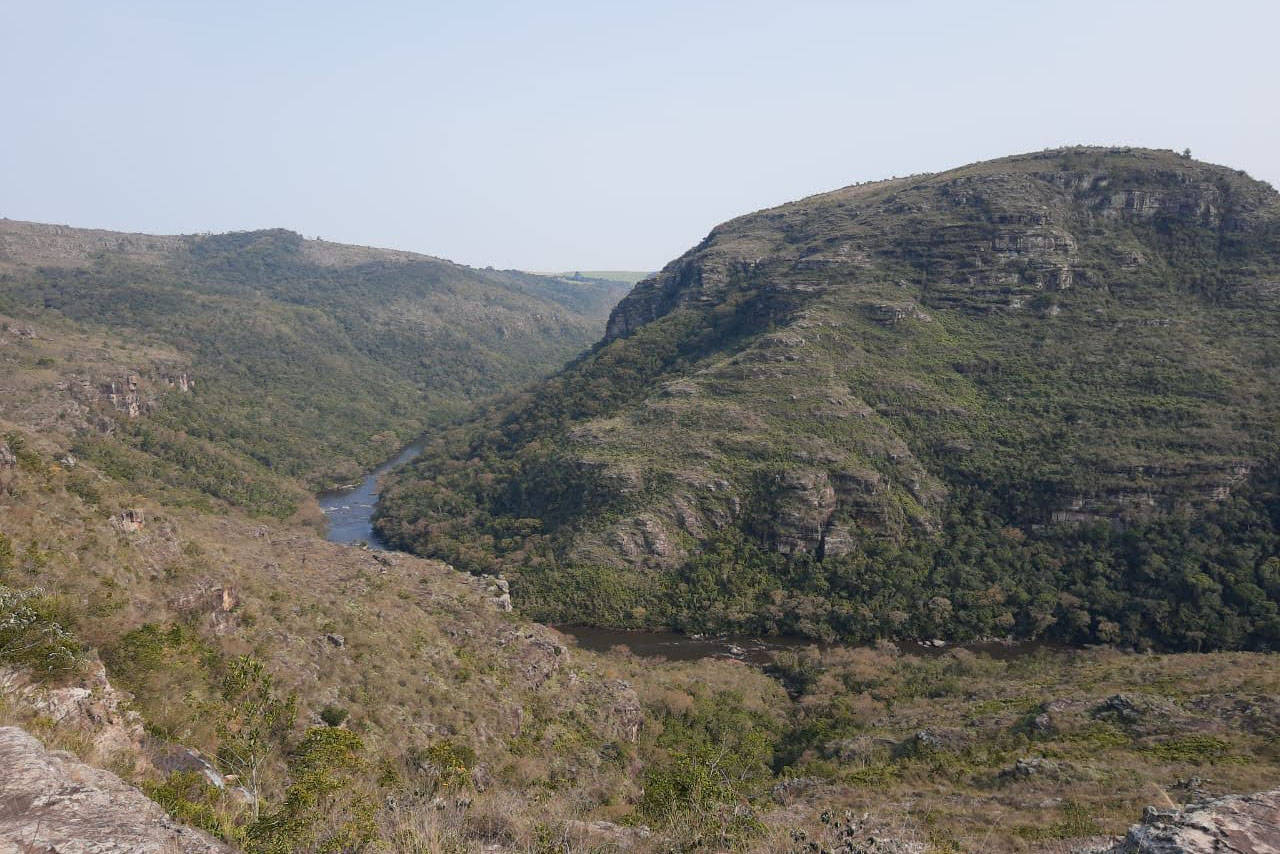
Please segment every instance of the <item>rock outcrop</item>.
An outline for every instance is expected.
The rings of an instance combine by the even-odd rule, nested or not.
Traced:
[[[142,530],[145,525],[145,518],[142,510],[135,508],[128,508],[112,516],[111,523],[118,530],[124,533],[134,533]]]
[[[1280,789],[1247,796],[1228,796],[1190,805],[1178,810],[1164,810],[1148,807],[1141,823],[1132,827],[1124,839],[1108,849],[1093,849],[1098,854],[1217,854],[1221,852],[1237,852],[1241,854],[1275,854],[1280,851]]]
[[[144,739],[141,717],[127,707],[131,696],[111,685],[101,662],[94,655],[72,685],[51,687],[32,680],[25,671],[0,668],[0,700],[13,700],[39,714],[61,728],[81,734],[87,742],[90,760],[99,763],[118,762],[141,756]]]
[[[0,844],[0,854],[31,852],[66,854],[227,854],[232,850],[206,834],[171,820],[161,807],[115,775],[89,766],[62,752],[47,750],[39,741],[18,727],[0,727]]]

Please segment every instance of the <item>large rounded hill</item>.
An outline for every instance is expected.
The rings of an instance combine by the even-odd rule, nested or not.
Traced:
[[[1280,395],[1280,194],[1241,172],[1154,149],[1072,148],[1006,158],[944,172],[852,186],[732,220],[633,290],[612,313],[605,337],[593,350],[523,396],[441,438],[388,492],[378,524],[391,541],[473,571],[505,571],[522,606],[545,619],[703,631],[796,632],[828,638],[1020,636],[1185,648],[1280,645],[1280,503],[1277,499]]]

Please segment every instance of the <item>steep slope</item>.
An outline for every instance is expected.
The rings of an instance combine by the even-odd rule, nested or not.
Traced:
[[[554,814],[560,828],[597,807],[588,787],[621,794],[634,789],[629,769],[644,714],[633,687],[590,656],[571,655],[564,637],[504,609],[493,580],[476,579],[436,562],[328,543],[311,528],[251,516],[236,508],[264,488],[263,480],[241,483],[243,501],[201,501],[208,488],[232,488],[238,459],[230,442],[208,441],[181,449],[201,451],[168,468],[118,440],[122,429],[159,437],[142,386],[102,398],[97,385],[62,378],[98,376],[115,364],[171,364],[174,352],[98,333],[88,337],[61,318],[42,316],[33,330],[9,316],[0,321],[0,559],[0,724],[14,725],[138,786],[182,821],[251,851],[318,850],[375,838],[389,841],[469,812],[470,799],[441,814],[433,800],[492,787],[501,809],[513,814],[529,777],[539,778],[511,827],[551,820],[541,794],[553,790],[567,802]],[[161,837],[195,850],[161,811],[110,777],[58,755],[47,762],[24,742],[15,757],[31,773],[0,794],[0,846],[55,840],[97,826],[102,844],[119,836],[123,850],[160,850]],[[132,825],[104,806],[110,799],[141,804]],[[470,847],[488,831],[462,828],[450,830]],[[123,397],[140,404],[136,416],[117,408]],[[63,786],[64,775],[79,775],[89,788]],[[253,783],[244,771],[249,753],[255,764]]]
[[[542,617],[628,625],[667,624],[695,630],[797,631],[823,637],[1023,635],[1173,646],[1280,644],[1280,501],[1276,499],[1280,340],[1280,195],[1239,172],[1155,150],[1080,148],[1008,158],[936,174],[854,186],[730,221],[621,301],[598,347],[517,402],[443,439],[386,498],[380,529],[395,542],[470,568],[517,571],[516,599]]]
[[[279,476],[300,479],[316,487],[352,478],[424,429],[456,416],[476,401],[547,374],[594,340],[623,285],[599,280],[570,281],[509,271],[477,270],[426,256],[307,240],[283,230],[203,236],[133,235],[0,220],[0,309],[30,322],[36,310],[175,351],[171,364],[120,365],[119,377],[97,379],[102,384],[172,386],[181,372],[183,391],[196,384],[200,394],[156,394],[150,403],[153,422],[193,440],[219,442]],[[133,436],[134,448],[147,441]]]

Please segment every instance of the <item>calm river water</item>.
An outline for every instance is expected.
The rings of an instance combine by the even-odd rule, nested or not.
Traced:
[[[385,545],[377,536],[372,527],[371,521],[379,490],[379,482],[386,473],[416,457],[422,451],[422,442],[417,442],[407,447],[394,457],[367,475],[359,485],[343,489],[325,492],[316,497],[328,523],[326,538],[330,541],[347,544],[367,543],[371,549],[386,550]]]

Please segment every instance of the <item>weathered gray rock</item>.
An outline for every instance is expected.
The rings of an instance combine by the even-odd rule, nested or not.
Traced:
[[[1018,759],[1012,766],[1001,771],[997,778],[1002,782],[1007,783],[1034,780],[1058,782],[1083,778],[1087,776],[1073,763],[1041,757],[1028,757]]]
[[[102,384],[100,391],[100,399],[110,404],[113,409],[126,414],[130,418],[137,418],[142,412],[147,403],[143,398],[140,389],[141,377],[133,372],[121,377],[113,378]]]
[[[773,547],[784,554],[812,553],[817,551],[827,528],[837,508],[837,496],[827,471],[819,468],[799,467],[781,472],[768,487],[769,499],[758,523],[766,531]]]
[[[606,701],[602,704],[613,735],[620,741],[631,743],[638,741],[640,731],[644,721],[644,712],[638,695],[630,683],[623,680],[615,680],[605,684],[604,688],[607,693]]]
[[[152,759],[154,766],[163,773],[186,772],[194,772],[204,777],[209,784],[220,789],[225,787],[226,782],[223,776],[210,761],[206,759],[196,750],[180,745],[166,745],[155,750]]]
[[[571,820],[566,823],[566,830],[574,836],[580,838],[584,845],[591,846],[591,850],[627,850],[638,845],[653,834],[647,827],[640,825],[625,826],[602,820],[591,821]]]
[[[957,752],[972,742],[972,735],[963,729],[934,727],[920,730],[897,744],[893,751],[900,756],[926,756],[931,754]]]
[[[205,834],[171,820],[161,807],[111,773],[90,767],[64,753],[47,751],[41,743],[18,727],[0,727],[0,844],[0,853],[45,852],[52,854],[227,854],[232,850]]]
[[[502,577],[485,576],[486,585],[486,593],[497,608],[504,612],[511,612],[513,607],[510,595],[509,583]]]
[[[1216,854],[1220,852],[1237,852],[1241,854],[1277,854],[1280,850],[1280,789],[1248,796],[1227,796],[1187,806],[1180,810],[1159,810],[1148,806],[1141,823],[1132,827],[1124,839],[1109,848],[1101,850],[1100,854]]]
[[[95,656],[90,658],[73,683],[59,687],[50,687],[30,678],[26,671],[0,667],[0,700],[10,700],[37,712],[63,729],[78,732],[85,737],[90,750],[89,761],[103,764],[124,761],[141,753],[144,737],[142,722],[139,714],[127,708],[131,696],[114,688],[109,682],[103,664]]]
[[[126,533],[133,533],[141,530],[145,525],[145,519],[142,509],[128,508],[112,516],[111,523],[117,530]]]

